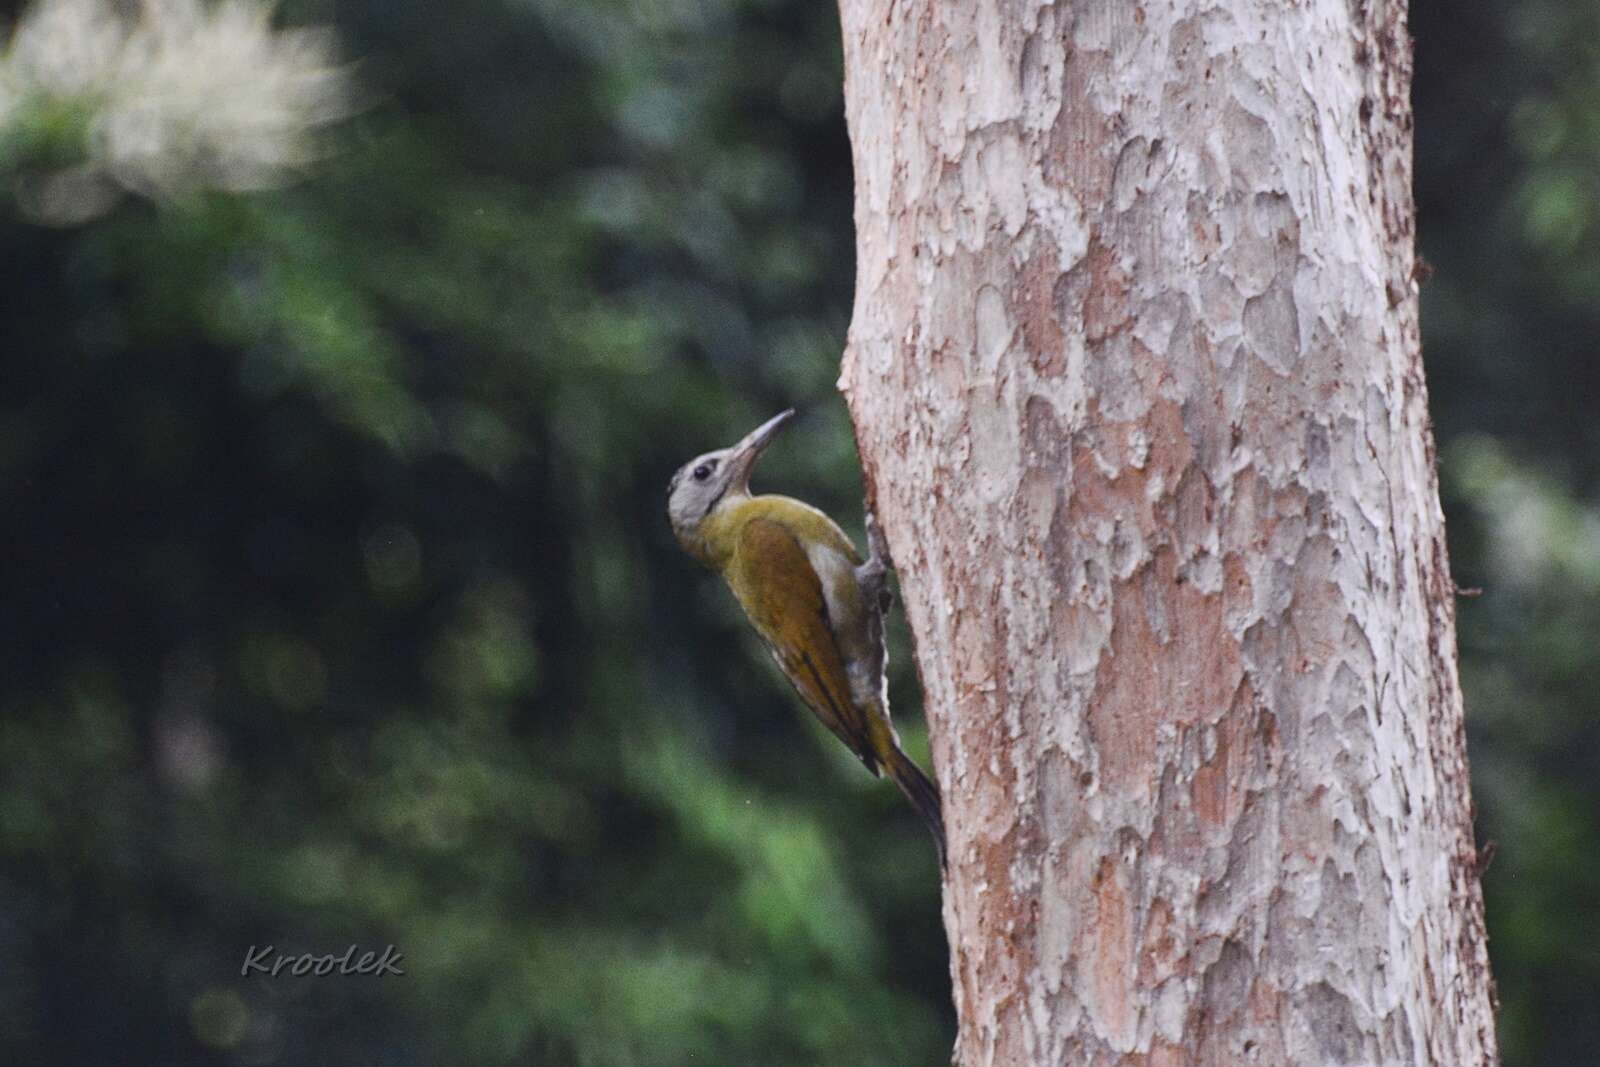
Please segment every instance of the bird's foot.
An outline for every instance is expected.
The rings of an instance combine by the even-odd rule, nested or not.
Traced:
[[[872,507],[869,503],[865,510],[865,522],[868,557],[856,570],[857,579],[867,603],[876,603],[880,612],[886,612],[892,604],[893,598],[887,586],[887,572],[892,566],[885,538]]]

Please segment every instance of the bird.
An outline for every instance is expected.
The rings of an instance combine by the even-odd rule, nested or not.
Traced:
[[[731,447],[698,455],[675,472],[668,488],[668,517],[677,540],[690,556],[722,577],[775,661],[809,709],[875,775],[887,775],[932,831],[941,869],[945,864],[945,836],[939,788],[901,748],[889,715],[883,613],[890,602],[886,587],[887,551],[871,507],[865,511],[870,556],[864,560],[850,539],[828,515],[807,503],[782,495],[752,495],[748,486],[755,463],[794,413],[792,407],[769,419]]]

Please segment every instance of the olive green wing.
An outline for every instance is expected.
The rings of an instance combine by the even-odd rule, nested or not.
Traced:
[[[772,655],[814,714],[859,757],[871,772],[878,774],[878,759],[874,753],[865,716],[849,697],[851,691],[845,665],[831,629],[822,584],[801,544],[782,523],[763,517],[746,523],[739,534],[728,577],[732,590]]]

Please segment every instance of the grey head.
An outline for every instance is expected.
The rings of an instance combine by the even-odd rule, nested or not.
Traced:
[[[757,460],[782,426],[794,416],[794,409],[788,409],[765,422],[731,447],[706,453],[691,460],[674,474],[668,489],[668,514],[675,533],[687,546],[706,517],[723,502],[735,500],[747,494],[750,475]]]

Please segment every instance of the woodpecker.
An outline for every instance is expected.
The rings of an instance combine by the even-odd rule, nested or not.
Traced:
[[[791,408],[767,421],[730,448],[700,455],[675,472],[668,490],[668,513],[676,538],[692,557],[721,575],[769,651],[807,706],[875,775],[887,774],[932,830],[941,865],[945,862],[944,832],[937,786],[902,750],[890,720],[885,669],[887,659],[882,618],[888,599],[885,584],[887,554],[871,509],[866,514],[869,555],[864,561],[846,534],[822,511],[787,496],[750,494],[749,481],[754,464],[794,412]]]

